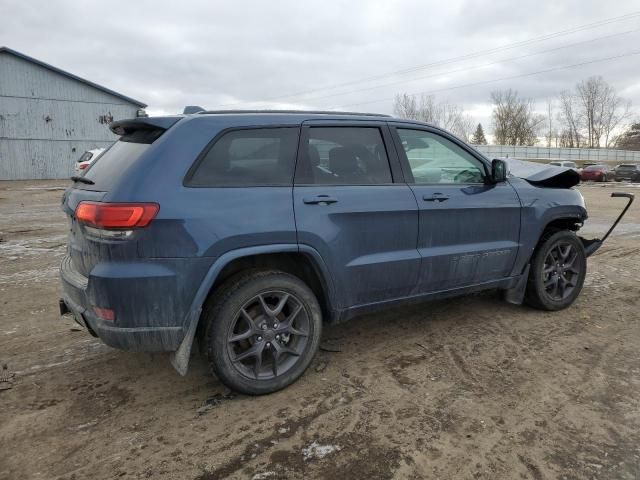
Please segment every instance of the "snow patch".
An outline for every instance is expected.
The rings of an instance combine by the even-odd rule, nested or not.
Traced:
[[[261,472],[256,474],[251,477],[251,480],[264,480],[275,477],[276,476],[276,472],[270,471],[264,471],[266,472]]]
[[[316,458],[321,459],[332,453],[336,451],[340,451],[341,447],[337,445],[322,445],[315,441],[310,444],[310,445],[302,449],[304,460],[307,461]]]

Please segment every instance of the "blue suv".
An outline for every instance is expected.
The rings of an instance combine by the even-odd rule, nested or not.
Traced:
[[[171,352],[170,359],[179,372],[185,375],[193,343],[206,353],[213,372],[229,387],[248,394],[270,393],[291,384],[306,370],[318,348],[323,324],[345,321],[354,315],[395,304],[450,296],[488,289],[504,290],[507,300],[549,310],[564,309],[578,297],[586,274],[586,257],[597,247],[575,235],[587,216],[581,193],[533,174],[528,180],[507,173],[506,161],[491,160],[441,128],[381,115],[331,112],[231,112],[227,111],[116,121],[110,129],[121,136],[64,194],[63,204],[70,226],[68,253],[61,265],[62,288],[61,313],[72,313],[76,320],[108,345],[123,349]],[[555,169],[563,175],[576,175],[566,169]]]

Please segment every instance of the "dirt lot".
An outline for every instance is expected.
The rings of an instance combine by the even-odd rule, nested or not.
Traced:
[[[592,260],[584,291],[575,305],[562,313],[544,313],[503,303],[495,292],[387,311],[326,329],[322,350],[301,380],[282,392],[258,398],[230,395],[216,379],[209,376],[204,359],[195,357],[188,376],[179,378],[163,355],[126,353],[110,349],[57,315],[57,266],[64,252],[66,223],[59,206],[63,182],[0,182],[0,359],[15,375],[13,388],[0,391],[0,479],[151,478],[155,479],[280,478],[337,478],[640,479],[640,281],[640,205],[635,205],[617,234]],[[608,194],[615,189],[640,192],[634,185],[581,186],[592,217],[585,229],[590,233],[602,232],[625,200],[609,200]]]

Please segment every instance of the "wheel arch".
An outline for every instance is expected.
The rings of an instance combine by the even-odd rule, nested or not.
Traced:
[[[557,232],[563,230],[569,230],[575,233],[582,227],[584,220],[582,217],[575,215],[565,215],[563,216],[557,216],[548,220],[540,232],[536,241],[531,250],[527,264],[529,264],[535,252],[546,239],[547,238]]]
[[[296,276],[307,283],[317,297],[321,306],[324,320],[331,322],[336,315],[335,289],[332,278],[320,254],[312,247],[294,244],[275,244],[269,245],[249,247],[230,251],[219,257],[208,270],[191,303],[184,327],[185,334],[179,349],[171,355],[171,363],[181,375],[186,374],[192,344],[198,333],[202,311],[205,303],[211,294],[226,280],[238,273],[250,269],[260,270],[267,269],[277,269]]]

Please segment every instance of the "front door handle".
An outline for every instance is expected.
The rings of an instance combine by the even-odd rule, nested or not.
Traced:
[[[317,195],[313,196],[303,197],[303,202],[306,204],[315,204],[326,205],[335,203],[339,200],[333,196],[325,195]]]
[[[433,193],[432,195],[428,195],[426,194],[422,197],[424,201],[436,201],[441,202],[445,201],[449,199],[449,196],[445,195],[441,193]]]

